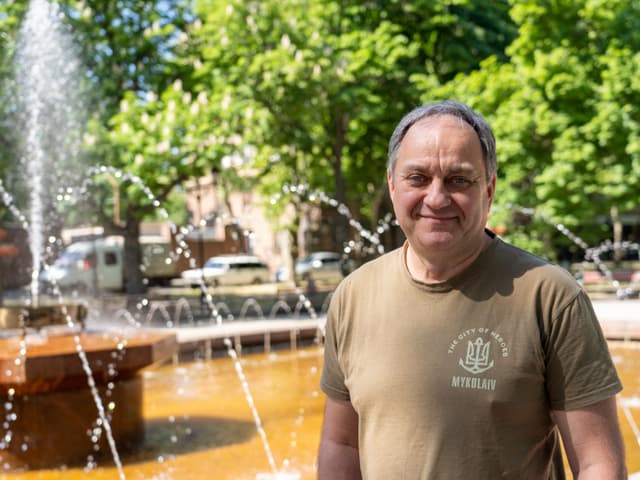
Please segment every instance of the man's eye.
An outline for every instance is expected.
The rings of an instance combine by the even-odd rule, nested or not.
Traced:
[[[450,188],[459,190],[468,188],[475,182],[469,178],[458,176],[447,178],[446,183]]]
[[[406,177],[408,182],[413,185],[421,185],[427,182],[429,180],[424,175],[414,174]]]
[[[463,177],[452,177],[448,179],[448,183],[450,183],[456,185],[462,185],[466,184],[470,182],[467,178]]]

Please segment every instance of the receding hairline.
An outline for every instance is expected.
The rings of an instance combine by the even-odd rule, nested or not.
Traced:
[[[454,113],[448,112],[440,112],[429,115],[421,117],[411,124],[406,128],[402,137],[403,140],[409,132],[414,127],[418,125],[422,125],[432,123],[436,121],[441,121],[443,118],[448,117],[451,119],[456,120],[462,126],[471,130],[475,135],[480,143],[481,143],[479,134],[474,127],[463,117]]]

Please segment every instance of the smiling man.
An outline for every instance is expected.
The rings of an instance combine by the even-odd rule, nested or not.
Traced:
[[[397,219],[409,241],[407,252],[407,265],[414,278],[425,281],[443,281],[455,275],[469,265],[490,242],[490,237],[483,232],[495,189],[495,168],[490,174],[484,164],[481,144],[475,130],[462,119],[450,115],[424,117],[410,128],[394,153],[394,165],[388,172],[388,183]]]
[[[362,479],[564,479],[564,468],[560,448],[561,436],[575,479],[625,479],[624,450],[618,425],[615,395],[622,389],[588,296],[565,270],[504,242],[485,227],[495,193],[497,168],[495,142],[491,128],[481,116],[459,102],[446,101],[416,108],[400,121],[390,140],[387,179],[396,217],[407,239],[403,247],[366,264],[345,279],[334,294],[328,316],[321,386],[327,397],[318,464],[319,480]]]

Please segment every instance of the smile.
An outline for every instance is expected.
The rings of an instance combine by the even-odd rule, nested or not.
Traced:
[[[442,223],[454,221],[458,218],[455,216],[437,216],[429,214],[421,214],[419,213],[415,215],[416,219],[420,219],[434,222],[438,223]]]

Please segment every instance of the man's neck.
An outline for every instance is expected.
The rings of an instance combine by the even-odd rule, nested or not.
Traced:
[[[405,261],[409,272],[414,279],[426,283],[439,283],[444,282],[459,274],[472,264],[476,259],[492,242],[492,238],[484,232],[482,242],[479,242],[477,248],[466,252],[458,257],[453,259],[444,255],[423,256],[419,255],[415,249],[409,243],[406,249],[405,256]]]

